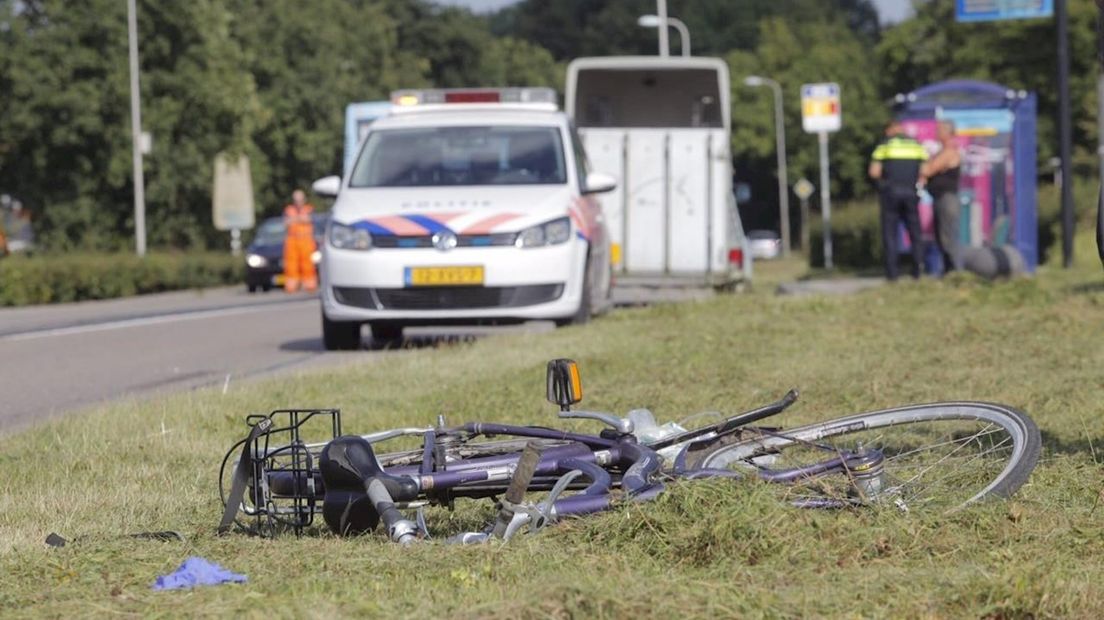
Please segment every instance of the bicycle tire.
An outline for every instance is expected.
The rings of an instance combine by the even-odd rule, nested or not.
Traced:
[[[933,491],[922,503],[949,504],[948,508],[957,508],[989,498],[1008,498],[1028,480],[1038,461],[1041,450],[1041,436],[1035,423],[1024,413],[1014,408],[995,403],[963,401],[912,405],[852,415],[783,431],[760,431],[757,437],[747,438],[756,429],[745,429],[742,434],[718,440],[723,444],[700,452],[691,467],[776,469],[768,456],[777,460],[788,451],[815,454],[820,461],[825,459],[824,447],[827,440],[857,441],[861,434],[868,434],[875,443],[867,446],[882,450],[886,459],[886,470],[900,486],[900,498],[906,497],[905,491],[913,492],[927,484]],[[974,463],[974,470],[1000,471],[984,482],[980,489],[966,488],[964,478],[946,481],[945,488],[965,489],[965,498],[949,502],[937,496],[939,481],[916,481],[945,461],[948,467],[940,468],[941,473],[957,462],[964,466]],[[933,464],[922,463],[913,467],[924,467],[915,476],[904,480],[911,455],[922,455],[929,450],[946,454]],[[942,441],[925,446],[910,445],[904,438],[914,442],[925,435],[917,428],[921,424],[941,425]],[[983,458],[990,452],[982,451],[972,456],[968,447],[985,448],[988,443],[993,454],[1001,452],[998,462]],[[955,429],[954,422],[962,429],[971,424],[985,424],[983,429],[969,436]],[[849,446],[833,446],[837,449],[854,450],[854,443]],[[1008,436],[997,444],[997,432]],[[899,446],[894,443],[895,435],[903,438]],[[789,467],[802,466],[799,461]]]

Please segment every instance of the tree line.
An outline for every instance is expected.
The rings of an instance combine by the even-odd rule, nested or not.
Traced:
[[[291,189],[340,170],[344,108],[349,102],[382,99],[398,87],[544,85],[562,89],[565,64],[579,55],[656,54],[656,30],[638,27],[637,16],[655,11],[654,0],[527,0],[488,16],[418,0],[191,0],[187,2],[138,1],[143,127],[153,135],[152,151],[145,159],[148,234],[152,246],[192,248],[222,246],[223,240],[210,226],[211,160],[221,150],[247,154],[251,158],[259,214],[277,214]],[[890,112],[891,96],[940,79],[969,76],[1036,91],[1040,97],[1040,159],[1045,162],[1054,152],[1054,30],[1049,20],[972,24],[955,24],[951,0],[920,1],[915,18],[883,29],[869,0],[669,0],[670,12],[688,23],[694,54],[725,57],[733,73],[733,152],[738,172],[765,200],[773,200],[774,146],[770,91],[743,86],[743,76],[757,73],[783,84],[791,177],[816,175],[816,141],[800,132],[798,88],[803,82],[836,81],[842,85],[845,128],[833,138],[833,192],[842,199],[868,194],[866,158]],[[127,248],[133,232],[125,0],[0,0],[0,191],[19,197],[34,215],[41,243],[54,250]],[[1078,159],[1088,162],[1095,149],[1094,7],[1091,0],[1070,0],[1072,73]],[[672,53],[680,53],[678,35],[672,32]]]

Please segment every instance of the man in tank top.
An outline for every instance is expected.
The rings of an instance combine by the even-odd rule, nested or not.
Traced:
[[[960,205],[958,193],[961,159],[955,136],[955,126],[949,121],[940,121],[938,125],[938,138],[943,148],[921,168],[921,178],[926,180],[926,189],[932,195],[935,219],[936,239],[943,256],[944,271],[960,270],[962,266],[959,226],[960,220]]]

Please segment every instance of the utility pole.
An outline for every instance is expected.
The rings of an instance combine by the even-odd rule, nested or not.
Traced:
[[[683,21],[675,17],[668,16],[667,20],[668,24],[678,30],[680,34],[682,57],[691,57],[691,40],[688,28]],[[659,16],[654,14],[641,15],[638,19],[638,25],[642,27],[653,28],[658,28],[660,24]]]
[[[659,19],[658,33],[659,37],[660,56],[665,58],[669,56],[669,29],[667,7],[666,0],[657,0],[657,15]]]
[[[789,255],[791,246],[790,229],[789,190],[786,157],[784,119],[781,88],[776,81],[773,86],[775,98],[776,151],[778,180],[780,199],[780,234],[783,245],[782,253],[784,257]]]
[[[141,143],[141,124],[138,51],[136,9],[136,0],[128,0],[128,26],[131,103],[134,201],[134,219],[137,256],[146,255],[146,237],[143,159]]]
[[[1104,264],[1104,0],[1097,0],[1098,11],[1097,22],[1098,54],[1098,75],[1097,82],[1098,104],[1098,150],[1100,181],[1100,188],[1098,198],[1097,229],[1096,236],[1099,257]]]
[[[775,130],[779,201],[780,235],[782,243],[782,253],[784,257],[789,255],[791,244],[789,203],[788,199],[789,191],[786,159],[784,117],[781,85],[773,79],[757,76],[748,76],[744,81],[745,85],[753,87],[767,85],[773,90],[774,100]]]
[[[1061,191],[1062,235],[1063,266],[1067,268],[1071,266],[1073,258],[1073,245],[1075,221],[1072,195],[1073,177],[1071,173],[1072,143],[1069,78],[1068,10],[1066,0],[1055,0],[1054,4],[1057,36],[1058,78],[1058,112],[1059,154],[1062,180]]]

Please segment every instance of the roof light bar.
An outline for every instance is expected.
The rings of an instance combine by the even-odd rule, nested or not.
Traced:
[[[391,92],[391,100],[393,105],[405,108],[428,105],[492,104],[496,103],[509,104],[526,104],[557,105],[557,95],[553,89],[545,87],[509,87],[503,88],[441,89],[408,89]]]

